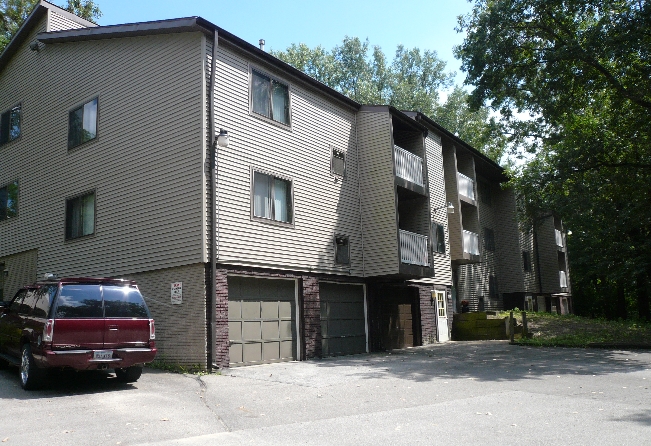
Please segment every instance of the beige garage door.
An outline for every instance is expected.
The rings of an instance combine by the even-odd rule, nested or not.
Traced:
[[[250,278],[246,277],[228,277],[229,311],[230,366],[245,365],[292,360],[295,358],[297,341],[296,328],[295,280]]]
[[[331,356],[363,353],[367,352],[366,343],[366,327],[364,303],[364,291],[362,285],[356,285],[321,283],[320,288],[322,345],[322,356]]]

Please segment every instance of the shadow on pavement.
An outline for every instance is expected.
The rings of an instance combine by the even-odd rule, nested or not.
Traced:
[[[349,372],[344,374],[352,377],[378,379],[387,376],[416,381],[427,381],[440,378],[463,378],[497,382],[536,379],[550,375],[605,375],[613,373],[630,372],[651,369],[651,353],[606,350],[598,349],[542,348],[513,346],[505,342],[453,342],[445,344],[388,352],[315,360],[315,364],[320,368],[348,367]]]

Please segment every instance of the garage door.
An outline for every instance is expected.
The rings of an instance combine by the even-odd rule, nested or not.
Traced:
[[[267,279],[240,277],[228,277],[229,315],[230,362],[231,366],[244,365],[283,361],[295,360],[297,341],[296,326],[295,281],[291,280]]]
[[[365,314],[364,303],[364,291],[362,285],[355,285],[320,283],[320,290],[322,349],[323,356],[345,355],[363,353],[367,351]]]

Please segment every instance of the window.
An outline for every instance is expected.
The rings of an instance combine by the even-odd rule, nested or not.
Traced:
[[[490,206],[492,202],[492,198],[491,191],[489,184],[483,181],[479,181],[479,190],[480,200],[481,202]]]
[[[21,132],[21,105],[18,105],[0,115],[0,146],[19,137]]]
[[[525,271],[531,271],[531,263],[530,252],[528,251],[522,251],[523,269]]]
[[[498,290],[497,281],[495,275],[490,275],[489,278],[489,297],[492,299],[496,299],[499,297]]]
[[[252,111],[256,113],[286,125],[290,125],[290,116],[289,91],[287,86],[267,76],[252,70],[251,101]]]
[[[331,173],[342,178],[345,177],[345,167],[346,169],[345,160],[345,153],[342,151],[332,148],[331,169]]]
[[[96,98],[69,112],[68,148],[72,148],[96,138],[97,134],[98,106],[98,99]]]
[[[433,240],[433,248],[434,252],[439,253],[445,254],[446,251],[445,246],[445,233],[444,226],[436,223],[435,222],[433,230],[434,235]]]
[[[493,230],[488,228],[484,228],[484,246],[485,250],[490,251],[494,251],[495,249],[495,245],[494,234]]]
[[[66,201],[66,239],[72,239],[93,234],[94,233],[95,213],[95,193],[90,193],[85,195],[70,199]]]
[[[17,216],[18,198],[18,183],[17,181],[1,187],[0,188],[0,221],[2,221]]]
[[[281,222],[291,223],[293,219],[292,192],[292,186],[291,181],[254,171],[253,178],[253,216],[256,217]]]
[[[149,314],[142,296],[138,290],[130,287],[108,286],[103,286],[103,294],[105,317],[110,318],[149,318]]]
[[[102,298],[100,285],[68,285],[62,287],[61,292],[57,300],[57,305],[55,313],[55,318],[103,318]]]
[[[446,310],[445,293],[442,291],[435,291],[437,300],[438,316],[444,318],[442,317],[446,317]]]
[[[350,264],[350,253],[349,240],[347,236],[335,236],[335,263],[340,264]]]

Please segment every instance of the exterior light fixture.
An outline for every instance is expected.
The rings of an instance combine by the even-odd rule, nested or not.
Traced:
[[[9,270],[8,269],[4,269],[3,271],[4,277],[8,277],[9,273]]]
[[[228,132],[223,129],[220,129],[220,132],[217,137],[217,143],[219,147],[226,148],[229,146],[229,139]]]
[[[433,209],[432,212],[435,212],[444,208],[446,208],[448,214],[453,214],[455,209],[452,203],[453,202],[447,202],[449,203],[445,206],[441,206]]]

